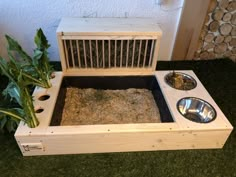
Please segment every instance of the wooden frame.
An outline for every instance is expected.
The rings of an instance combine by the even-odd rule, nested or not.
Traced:
[[[59,45],[60,52],[60,56],[62,63],[62,68],[65,75],[78,75],[76,76],[85,75],[146,75],[151,73],[155,71],[162,32],[159,27],[155,19],[149,18],[83,18],[63,18],[57,30],[57,37]],[[101,67],[99,68],[91,68],[87,67],[87,65],[83,68],[74,65],[74,61],[72,67],[68,66],[69,60],[67,49],[65,42],[67,40],[77,40],[82,40],[84,44],[84,40],[102,40],[115,41],[119,40],[123,41],[128,40],[141,40],[146,41],[145,55],[146,54],[147,40],[151,40],[155,43],[152,47],[148,66],[138,67],[134,67],[132,61],[132,66],[127,67],[127,62],[128,57],[126,57],[126,66],[116,67],[109,66],[108,68]],[[104,53],[104,45],[103,47],[103,55]],[[109,57],[109,64],[110,62],[110,55]],[[143,61],[145,63],[145,56]],[[72,56],[72,62],[74,59]],[[91,56],[91,50],[90,53]]]
[[[167,150],[188,149],[197,149],[222,148],[233,128],[227,119],[211,97],[196,76],[192,71],[180,71],[193,77],[197,82],[197,86],[195,89],[187,91],[176,90],[167,85],[164,80],[164,76],[171,71],[156,71],[154,73],[163,93],[170,111],[173,117],[175,122],[169,123],[150,123],[128,124],[89,125],[67,126],[49,126],[54,107],[56,101],[63,75],[62,73],[56,73],[56,77],[52,81],[52,88],[46,89],[37,88],[33,93],[35,100],[34,106],[44,108],[44,112],[37,114],[41,124],[35,128],[29,128],[21,122],[15,134],[15,137],[21,151],[24,156],[42,155],[63,154],[91,153],[112,152],[137,151]],[[217,118],[212,122],[205,124],[201,124],[190,121],[181,116],[175,107],[178,100],[186,96],[192,96],[199,97],[199,93],[201,93],[201,98],[207,101],[214,107],[217,112]],[[45,101],[41,101],[37,99],[40,96],[46,94],[50,95],[50,99]]]
[[[172,60],[189,60],[193,59],[194,56],[194,52],[197,50],[200,33],[205,19],[210,1],[211,0],[185,0],[184,7],[182,13],[174,46],[172,54]]]

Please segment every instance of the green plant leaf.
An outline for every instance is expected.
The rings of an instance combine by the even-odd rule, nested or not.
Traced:
[[[30,64],[32,61],[32,60],[30,56],[26,53],[18,43],[18,42],[9,36],[7,35],[4,36],[6,37],[8,44],[8,50],[10,51],[14,51],[18,53],[21,57],[22,59],[29,62]]]
[[[50,46],[50,45],[47,40],[46,37],[43,32],[41,28],[39,29],[38,29],[35,36],[34,41],[37,47],[37,48],[42,49],[44,50],[49,48]]]
[[[33,77],[33,78],[37,78],[35,79],[39,78],[38,72],[36,70],[32,65],[23,65],[22,67],[21,65],[21,70],[22,68],[23,72]]]
[[[12,119],[7,119],[6,125],[5,126],[8,132],[15,132],[17,127],[19,123],[19,121],[16,121]]]
[[[10,99],[14,99],[19,105],[22,105],[20,97],[20,92],[19,88],[15,83],[11,82],[9,82],[9,83],[5,89],[2,91],[4,92],[2,92],[5,97],[8,95],[12,98]]]
[[[20,120],[24,121],[25,119],[25,115],[23,110],[19,108],[13,108],[9,109],[5,108],[0,108],[0,114],[4,114],[9,116],[13,119],[16,120]]]
[[[0,114],[0,129],[3,129],[6,124],[7,121],[7,119],[8,121],[7,116],[2,114],[1,116]]]
[[[33,62],[33,63],[36,67],[39,63],[38,59],[39,61],[42,57],[43,53],[41,50],[37,49],[35,49],[34,51]]]
[[[9,80],[11,80],[13,83],[15,81],[12,75],[10,74],[8,65],[6,60],[0,57],[0,69],[3,75],[7,76]]]

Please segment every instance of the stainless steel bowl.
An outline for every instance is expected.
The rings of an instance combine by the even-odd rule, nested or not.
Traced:
[[[165,82],[170,86],[173,88],[180,90],[189,90],[194,89],[197,85],[197,84],[196,80],[192,77],[184,73],[178,72],[172,72],[168,74],[165,77]]]
[[[183,115],[185,118],[194,122],[201,123],[208,123],[212,121],[216,118],[216,112],[214,108],[207,102],[201,99],[193,97],[187,97],[179,100],[177,104],[177,108],[181,115]]]

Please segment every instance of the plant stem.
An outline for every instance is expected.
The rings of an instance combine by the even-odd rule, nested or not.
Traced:
[[[27,123],[27,125],[31,128],[37,127],[39,124],[39,122],[35,114],[35,112],[33,104],[31,95],[29,93],[28,88],[24,88],[24,90],[22,90],[25,94],[26,99],[25,102],[25,106],[24,104],[23,108],[28,115],[26,116],[29,116]]]
[[[20,120],[24,121],[25,120],[21,117],[8,111],[2,110],[0,107],[0,112],[14,118]]]

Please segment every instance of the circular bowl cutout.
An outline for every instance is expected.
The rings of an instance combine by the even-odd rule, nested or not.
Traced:
[[[201,123],[208,123],[212,121],[216,118],[216,112],[212,105],[211,105],[207,102],[201,99],[193,97],[187,97],[179,100],[177,104],[177,108],[181,115],[185,117],[185,118],[194,122]]]
[[[56,77],[55,73],[51,73],[50,78],[50,79],[54,79]]]
[[[192,77],[184,73],[178,72],[174,72],[174,71],[170,73],[165,76],[165,82],[170,86],[173,88],[180,90],[190,90],[194,89],[197,85],[197,84],[196,80]]]
[[[40,107],[36,109],[35,108],[35,113],[41,113],[45,110],[44,109]]]
[[[38,97],[38,100],[43,101],[45,101],[49,99],[50,97],[50,95],[46,94],[44,95],[42,95]]]

